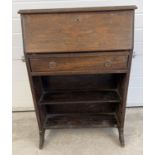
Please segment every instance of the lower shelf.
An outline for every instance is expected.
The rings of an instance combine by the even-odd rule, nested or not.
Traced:
[[[48,129],[55,128],[70,128],[91,127],[117,127],[117,123],[116,119],[115,114],[85,114],[87,113],[81,114],[77,114],[73,113],[75,114],[48,114],[46,117],[44,125],[44,128]]]

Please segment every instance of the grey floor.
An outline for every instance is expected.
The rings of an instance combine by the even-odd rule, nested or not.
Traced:
[[[35,116],[34,112],[23,112],[13,113],[13,155],[143,155],[142,143],[143,145],[143,112],[142,108],[128,108],[126,113],[125,132],[125,140],[126,144],[125,148],[121,148],[119,144],[118,138],[118,134],[117,129],[105,128],[104,129],[100,128],[90,129],[91,128],[83,129],[68,129],[50,130],[46,132],[44,148],[41,150],[38,149],[38,130]]]

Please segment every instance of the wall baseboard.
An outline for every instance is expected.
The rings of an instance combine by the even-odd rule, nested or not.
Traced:
[[[34,107],[13,107],[12,110],[13,112],[17,112],[20,111],[18,112],[22,111],[20,112],[25,111],[34,111]]]

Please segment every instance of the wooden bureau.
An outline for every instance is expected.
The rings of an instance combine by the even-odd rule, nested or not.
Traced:
[[[42,148],[43,146],[45,130],[53,128],[101,127],[117,127],[119,132],[119,137],[121,145],[124,146],[124,131],[125,110],[130,71],[133,49],[134,27],[134,12],[137,6],[118,6],[116,7],[77,8],[71,9],[48,9],[26,10],[20,10],[22,26],[24,51],[25,57],[34,103],[38,124],[39,125],[40,141],[39,147]]]

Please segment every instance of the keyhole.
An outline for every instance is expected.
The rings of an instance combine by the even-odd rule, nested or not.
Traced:
[[[78,23],[80,21],[78,17],[76,20]]]

